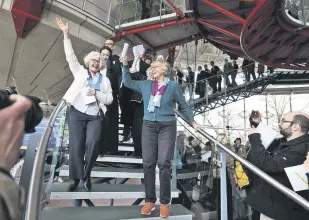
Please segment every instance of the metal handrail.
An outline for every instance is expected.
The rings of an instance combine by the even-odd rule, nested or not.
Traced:
[[[251,171],[268,183],[275,188],[297,203],[302,206],[306,209],[309,210],[309,201],[308,201],[296,193],[280,183],[276,180],[249,162],[245,159],[234,152],[220,142],[212,136],[206,132],[202,130],[198,130],[198,134],[199,133],[204,137],[213,142],[218,146],[224,151],[237,160]],[[175,113],[184,121],[188,124],[192,126],[191,122],[182,115],[179,111],[175,110]]]
[[[58,104],[52,113],[49,119],[46,130],[44,132],[39,144],[38,150],[37,150],[34,163],[30,182],[29,191],[25,214],[25,220],[39,220],[40,216],[41,206],[41,190],[42,188],[43,174],[45,157],[49,141],[53,128],[57,116],[65,104],[64,99],[58,103]]]

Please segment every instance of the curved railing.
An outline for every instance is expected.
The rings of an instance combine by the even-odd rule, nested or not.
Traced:
[[[61,101],[57,106],[53,112],[50,118],[46,129],[43,135],[38,148],[35,158],[31,179],[28,198],[25,215],[25,220],[40,220],[41,204],[41,192],[43,187],[43,183],[44,161],[47,149],[49,139],[53,130],[55,121],[58,114],[65,105],[64,101]],[[229,154],[233,158],[249,169],[251,171],[274,187],[299,204],[305,208],[309,210],[309,202],[299,195],[286,187],[265,173],[242,157],[237,154],[226,146],[221,143],[202,129],[197,132],[204,137],[211,141],[222,150],[220,153],[222,158],[221,163],[221,188],[223,193],[221,193],[221,216],[225,217],[226,213],[226,188],[223,187],[226,182],[226,172],[225,153]],[[187,124],[191,125],[191,123],[176,110],[177,117],[182,120]],[[179,123],[186,128],[183,123]]]
[[[52,133],[56,118],[60,111],[65,106],[65,102],[62,100],[57,106],[54,110],[49,119],[46,129],[43,134],[36,154],[31,177],[29,189],[29,193],[26,207],[25,216],[25,220],[39,220],[40,216],[41,206],[41,195],[43,179],[43,174],[44,168],[45,158],[50,137]]]

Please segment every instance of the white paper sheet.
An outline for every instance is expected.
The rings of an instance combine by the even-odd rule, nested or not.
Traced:
[[[209,151],[205,152],[203,155],[202,153],[202,157],[201,161],[207,162],[208,164],[208,160],[211,156],[211,151]]]
[[[297,192],[298,191],[309,190],[308,179],[306,175],[307,171],[304,166],[305,165],[299,165],[297,166],[296,166],[285,168],[285,171],[293,188],[293,190]]]
[[[87,105],[93,103],[97,102],[96,101],[95,96],[87,96],[88,90],[89,92],[89,87],[86,87],[82,89],[81,94],[85,104]]]
[[[266,150],[274,140],[276,137],[276,131],[272,129],[272,128],[261,122],[256,129],[258,133],[262,134],[261,135],[261,141],[264,146]]]
[[[144,46],[142,45],[138,45],[134,47],[133,46],[133,51],[134,57],[141,55],[143,55],[145,51]]]
[[[120,56],[120,58],[125,56],[127,53],[129,46],[129,44],[128,43],[124,43],[123,49],[122,52]]]

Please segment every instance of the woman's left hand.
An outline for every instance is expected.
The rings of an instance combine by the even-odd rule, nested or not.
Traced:
[[[192,123],[193,128],[197,131],[201,128],[201,125],[195,122]]]
[[[87,95],[88,96],[95,96],[96,94],[96,90],[93,88],[89,88]]]

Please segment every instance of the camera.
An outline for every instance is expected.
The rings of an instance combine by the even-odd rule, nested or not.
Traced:
[[[41,121],[43,117],[43,112],[39,105],[41,101],[39,98],[31,96],[25,96],[31,103],[32,104],[30,109],[26,112],[25,113],[25,133],[31,133],[35,132],[35,128]],[[9,98],[10,95],[14,94],[18,94],[16,88],[17,87],[7,87],[7,88],[0,90],[0,110],[7,107],[11,105],[12,103]]]

